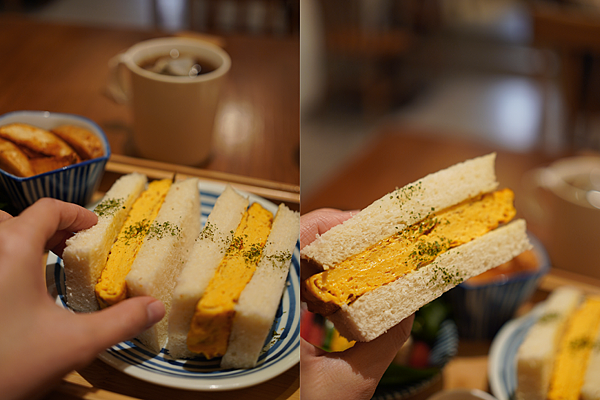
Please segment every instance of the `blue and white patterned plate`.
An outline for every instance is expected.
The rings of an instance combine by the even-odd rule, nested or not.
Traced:
[[[513,398],[517,385],[517,377],[516,358],[519,347],[525,338],[529,329],[533,326],[543,311],[544,303],[540,303],[533,308],[530,312],[505,324],[495,337],[493,341],[490,349],[488,369],[488,377],[492,394],[499,400],[509,400]]]
[[[261,383],[279,375],[299,362],[300,325],[299,292],[299,270],[300,266],[299,243],[297,243],[293,256],[286,287],[271,331],[273,335],[267,338],[263,352],[256,367],[252,369],[230,369],[224,370],[219,367],[220,359],[207,360],[202,357],[187,360],[174,360],[167,355],[164,348],[157,354],[149,350],[137,340],[122,342],[108,349],[99,355],[100,359],[119,370],[134,377],[160,385],[177,388],[204,391],[216,391],[236,389],[252,386]],[[47,263],[47,276],[48,288],[59,306],[68,308],[65,299],[64,273],[62,260],[51,253]],[[201,217],[203,226],[217,198],[226,187],[222,184],[200,180],[199,188],[201,197]],[[249,197],[250,203],[257,202],[273,213],[277,212],[276,205],[258,196],[240,192]]]

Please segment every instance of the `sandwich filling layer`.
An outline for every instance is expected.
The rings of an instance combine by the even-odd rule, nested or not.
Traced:
[[[350,304],[364,294],[396,280],[406,274],[432,263],[437,256],[450,249],[471,241],[512,220],[516,213],[513,203],[514,195],[510,189],[504,189],[495,192],[484,194],[438,212],[432,211],[431,215],[419,222],[371,246],[360,253],[350,257],[328,270],[312,276],[304,282],[304,297],[310,310],[325,316],[333,314],[344,304]]]
[[[258,204],[254,202],[245,213],[233,236],[232,241],[207,288],[196,307],[187,338],[188,349],[193,352],[202,354],[208,359],[222,356],[226,353],[236,305],[242,292],[252,277],[260,259],[273,223],[273,214]]]
[[[547,399],[552,400],[578,400],[583,383],[590,355],[594,347],[598,345],[595,341],[600,323],[600,297],[591,297],[586,299],[582,306],[576,310],[560,343],[553,370]]]
[[[105,308],[125,299],[127,295],[127,287],[125,279],[144,240],[151,230],[152,225],[158,213],[171,186],[172,180],[166,179],[150,182],[147,188],[134,203],[129,214],[114,243],[111,248],[106,265],[95,288],[96,297],[101,308]]]

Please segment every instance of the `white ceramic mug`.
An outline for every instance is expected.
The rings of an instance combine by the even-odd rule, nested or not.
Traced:
[[[600,279],[600,158],[592,156],[578,156],[559,160],[547,167],[533,170],[524,176],[525,211],[528,222],[542,230],[546,247],[553,267],[589,276]]]
[[[224,50],[212,44],[193,39],[172,37],[153,39],[136,44],[123,53],[114,57],[110,64],[110,74],[109,91],[117,101],[129,103],[132,108],[134,121],[133,134],[133,143],[140,156],[165,162],[187,165],[197,165],[207,160],[211,152],[215,119],[218,109],[222,84],[231,65],[230,57]],[[161,56],[169,55],[174,48],[180,53],[192,56],[211,64],[215,69],[211,72],[193,77],[164,75],[142,68],[143,63]]]

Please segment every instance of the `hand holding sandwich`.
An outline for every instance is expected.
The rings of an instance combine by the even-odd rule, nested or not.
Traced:
[[[356,343],[352,348],[340,353],[328,353],[319,349],[302,339],[301,344],[301,395],[303,399],[312,400],[337,398],[352,399],[370,399],[379,381],[396,354],[407,339],[412,327],[413,317],[410,316],[383,335],[373,341]],[[300,238],[302,248],[315,240],[317,234],[322,234],[331,228],[350,218],[354,213],[330,209],[322,209],[302,215]],[[302,268],[303,274],[307,268],[303,264]]]
[[[18,398],[30,398],[41,393],[71,370],[82,367],[92,361],[99,352],[112,345],[135,336],[164,317],[164,308],[161,303],[149,297],[136,297],[97,313],[77,315],[58,307],[47,293],[42,266],[44,250],[52,250],[60,256],[66,239],[74,232],[91,227],[97,220],[96,214],[78,206],[49,199],[42,199],[16,217],[11,218],[4,214],[0,215],[0,334],[3,339],[0,345],[0,392],[9,399]]]

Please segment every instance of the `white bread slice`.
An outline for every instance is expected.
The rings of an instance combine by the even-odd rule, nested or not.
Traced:
[[[170,309],[172,294],[179,274],[191,252],[193,244],[200,231],[200,203],[198,183],[198,178],[190,178],[183,181],[174,183],[171,187],[153,224],[162,225],[167,224],[178,227],[178,235],[165,228],[163,236],[149,234],[145,239],[132,265],[131,270],[126,278],[129,297],[138,296],[151,296],[161,301],[164,305],[168,316]],[[159,352],[166,343],[167,339],[167,317],[162,320],[141,334],[138,339],[153,351]]]
[[[99,309],[94,290],[96,284],[106,263],[109,252],[134,202],[145,188],[147,181],[146,176],[138,173],[131,173],[118,179],[109,190],[99,204],[113,204],[109,211],[98,216],[98,223],[89,229],[79,232],[67,240],[65,249],[63,253],[64,267],[66,278],[66,286],[67,304],[76,311],[85,312],[91,312]]]
[[[580,393],[581,400],[600,400],[600,330],[594,342],[588,362],[586,373]]]
[[[498,187],[495,174],[495,153],[463,162],[431,174],[413,183],[396,190],[379,199],[342,224],[334,227],[303,248],[301,252],[302,258],[311,260],[325,270],[374,244],[423,219],[433,212],[444,209],[480,194],[492,191]]]
[[[280,204],[261,259],[252,278],[243,291],[236,306],[234,319],[226,353],[221,359],[221,368],[251,368],[255,367],[273,323],[286,285],[287,278],[292,260],[292,255],[299,237],[299,214]]]
[[[544,304],[544,309],[538,320],[529,330],[517,353],[517,388],[515,394],[517,400],[546,400],[554,361],[561,338],[564,332],[569,318],[582,301],[584,297],[583,293],[576,288],[568,287],[559,287],[552,292]]]
[[[179,277],[173,295],[168,322],[168,335],[167,350],[172,358],[190,358],[196,355],[187,349],[187,336],[195,308],[223,257],[233,232],[239,224],[243,215],[250,201],[236,192],[232,187],[228,185],[215,203],[206,223],[203,231],[196,240],[190,256]]]
[[[426,304],[440,296],[445,292],[463,281],[510,260],[531,247],[526,232],[525,220],[516,220],[471,241],[439,255],[433,263],[409,273],[393,282],[365,294],[349,305],[344,305],[336,312],[328,317],[334,324],[340,334],[350,340],[370,341],[378,337]]]

